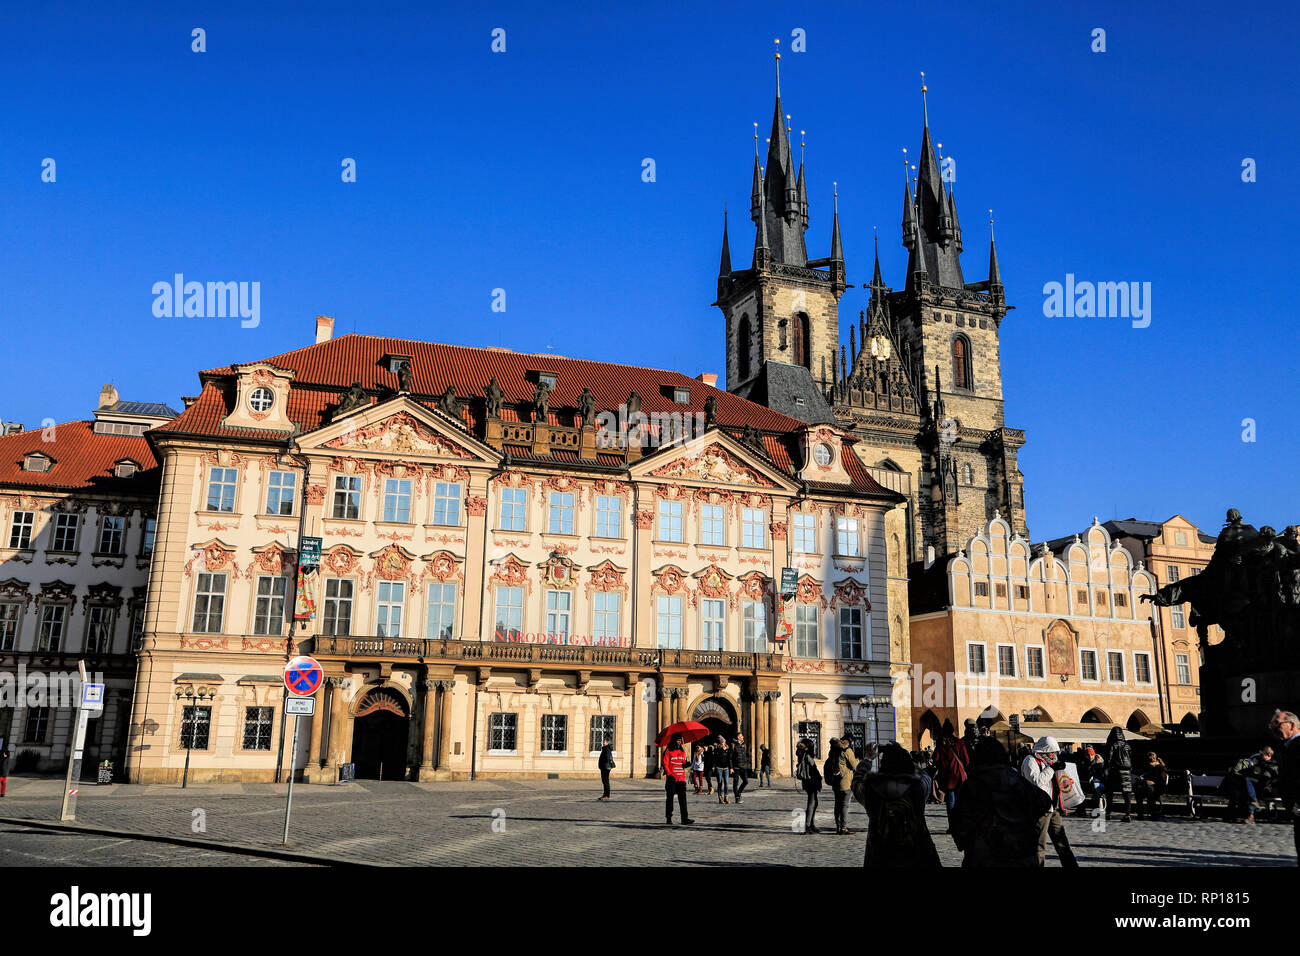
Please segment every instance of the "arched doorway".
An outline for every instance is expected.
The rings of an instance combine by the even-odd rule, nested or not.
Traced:
[[[1141,731],[1151,722],[1144,712],[1138,709],[1131,714],[1126,723],[1126,730],[1137,733]]]
[[[932,710],[927,709],[918,721],[919,733],[917,741],[918,749],[932,748],[937,744],[941,731],[941,725],[937,717]]]
[[[692,712],[690,719],[698,722],[709,728],[712,736],[723,735],[730,743],[739,730],[736,713],[730,702],[725,697],[714,696],[705,698],[698,702]]]
[[[1195,714],[1188,712],[1181,720],[1179,724],[1180,730],[1185,734],[1199,734],[1199,720]]]
[[[406,777],[409,719],[406,701],[400,693],[388,688],[375,688],[366,693],[358,705],[354,725],[352,757],[358,779],[400,780]]]
[[[1111,724],[1112,722],[1108,715],[1102,709],[1094,707],[1082,715],[1081,722],[1088,723]]]

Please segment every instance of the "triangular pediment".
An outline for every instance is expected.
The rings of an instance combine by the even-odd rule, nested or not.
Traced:
[[[496,451],[458,428],[443,416],[405,396],[398,396],[390,401],[358,409],[303,437],[300,444],[304,450],[326,450],[334,452],[369,453],[388,457],[453,459],[469,463],[477,462],[495,464],[501,459]]]
[[[716,428],[679,446],[663,449],[637,463],[631,470],[632,476],[674,481],[753,488],[796,490],[792,480],[738,441]]]

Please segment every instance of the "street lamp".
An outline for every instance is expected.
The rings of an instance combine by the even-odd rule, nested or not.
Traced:
[[[215,692],[204,686],[200,686],[196,691],[193,685],[186,685],[176,687],[175,696],[178,701],[185,700],[190,702],[188,706],[192,709],[191,718],[190,738],[186,748],[186,757],[182,785],[182,789],[186,788],[187,784],[190,755],[196,741],[198,717],[198,709],[197,702],[215,699]]]

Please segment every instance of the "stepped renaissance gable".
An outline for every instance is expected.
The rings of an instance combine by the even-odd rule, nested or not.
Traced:
[[[137,692],[146,713],[132,746],[131,780],[170,781],[180,777],[188,749],[192,780],[273,780],[280,760],[280,670],[289,654],[313,653],[327,671],[297,764],[308,781],[334,782],[349,764],[361,778],[465,778],[472,775],[591,776],[602,739],[613,739],[621,773],[640,776],[656,770],[655,732],[673,720],[699,718],[718,733],[770,745],[777,772],[788,772],[793,740],[802,735],[822,749],[830,734],[886,740],[908,732],[911,715],[881,704],[908,661],[904,498],[873,480],[841,428],[803,422],[676,372],[545,355],[359,335],[332,338],[332,319],[319,317],[316,344],[268,358],[203,371],[200,392],[176,419],[148,433],[163,467],[159,530]],[[302,535],[322,538],[320,563],[298,595],[294,575]],[[783,568],[796,569],[794,593],[780,594]],[[178,700],[177,688],[207,696]]]

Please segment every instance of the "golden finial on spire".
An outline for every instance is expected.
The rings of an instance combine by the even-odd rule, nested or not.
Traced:
[[[993,211],[991,208],[988,210],[989,214],[990,235],[991,243],[994,238],[994,220]]]
[[[838,182],[833,180],[833,189],[834,211],[837,215],[838,212]]]
[[[759,154],[759,147],[758,142],[759,138],[758,129],[758,123],[754,121],[753,125],[754,129],[753,136],[754,140],[755,156],[757,160]]]
[[[928,128],[928,106],[926,100],[927,87],[925,81],[925,75],[924,71],[921,71],[921,89],[923,101],[923,114],[925,127]]]
[[[776,62],[775,68],[776,70],[776,88],[777,96],[780,97],[780,76],[779,67],[781,56],[779,50],[780,39],[776,38],[774,41],[777,47],[774,58]]]

